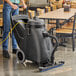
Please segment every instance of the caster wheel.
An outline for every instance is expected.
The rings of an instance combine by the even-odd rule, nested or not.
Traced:
[[[25,55],[23,51],[19,50],[18,50],[16,54],[17,58],[17,59],[19,62],[20,63],[24,63],[25,61]]]

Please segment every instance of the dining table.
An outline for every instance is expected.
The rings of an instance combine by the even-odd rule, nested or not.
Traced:
[[[51,11],[47,13],[43,13],[42,15],[38,16],[38,18],[46,20],[56,20],[56,27],[57,29],[60,25],[59,21],[62,20],[64,20],[62,24],[64,24],[70,19],[75,16],[76,10],[75,8],[70,8],[70,10],[68,11],[64,11],[64,8],[59,8],[61,9],[57,9],[53,11]]]

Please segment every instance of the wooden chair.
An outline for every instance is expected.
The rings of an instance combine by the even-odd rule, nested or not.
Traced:
[[[48,24],[46,26],[47,31],[51,33],[52,35],[53,33],[53,31],[56,26],[56,24],[51,24],[49,23],[52,22],[54,23],[55,21],[56,20],[51,20],[49,21],[48,19]],[[45,13],[51,12],[51,7],[47,6],[45,6]]]
[[[57,8],[55,4],[51,4],[52,11],[56,10]]]
[[[0,4],[0,13],[4,12],[3,11],[3,4]]]
[[[36,15],[38,16],[43,14],[44,12],[45,14],[45,9],[37,8],[37,12]]]
[[[49,0],[50,3],[54,3],[56,1],[54,0]]]
[[[4,8],[3,7],[3,4],[0,4],[0,9]]]
[[[62,6],[63,2],[61,1],[55,1],[54,4],[54,6],[55,4],[57,9],[62,8]]]
[[[76,8],[76,2],[71,2],[71,8]]]
[[[51,10],[47,7],[49,6],[47,6],[46,5],[45,10],[40,8],[37,8],[37,14],[38,16],[44,14],[42,13],[46,13],[44,12],[47,8],[47,12]],[[46,30],[49,31],[55,26],[51,26],[53,25],[47,23],[46,26]]]
[[[49,24],[56,24],[56,20],[49,20]],[[60,20],[59,22],[61,25],[64,21],[65,20]]]
[[[73,21],[71,22],[69,22],[62,26],[62,28],[67,29],[73,30],[72,29],[73,25]],[[75,24],[75,31],[76,29],[76,22]]]
[[[0,18],[0,26],[2,26],[3,22],[3,18]]]
[[[51,11],[51,7],[47,6],[45,6],[45,13],[50,12]]]
[[[3,4],[1,4],[0,7],[0,30],[1,28],[0,33],[0,34],[2,38],[3,28],[3,18],[2,14],[3,10],[2,12],[3,8]]]
[[[2,38],[3,28],[3,18],[0,18],[0,27],[1,31],[0,34]]]
[[[31,20],[33,17],[35,17],[35,11],[29,10],[28,11],[28,15]]]
[[[55,11],[57,9],[57,5],[55,4],[51,4],[50,6],[52,7],[52,11]],[[49,23],[52,24],[56,24],[56,20],[49,20]],[[65,20],[60,20],[59,22],[61,25],[64,21]]]
[[[71,23],[67,26],[71,25],[69,26],[73,26],[68,29],[66,28],[61,27],[63,28],[60,28],[56,29],[56,36],[59,38],[64,38],[71,37],[72,39],[72,49],[74,52],[75,48],[75,39],[74,41],[75,37],[75,20],[76,14],[75,14],[73,23]],[[71,29],[70,30],[70,28],[71,28]]]
[[[52,23],[56,23],[56,20],[48,20],[47,28],[47,32],[48,31],[52,32],[53,35],[53,28],[57,27],[55,26],[57,25]],[[45,7],[45,12],[47,13],[52,11],[51,8],[52,7],[46,6]]]
[[[44,13],[52,12],[51,11],[51,7],[47,6],[45,6],[45,10],[40,8],[37,8],[37,14],[38,16],[43,14]],[[57,26],[54,24],[48,24],[47,22],[46,26],[46,30],[49,32],[52,32],[53,35],[53,28]]]
[[[56,29],[56,20],[49,20],[51,19],[48,20],[47,31],[48,31],[52,32],[53,35],[53,30],[55,27]],[[65,20],[60,20],[59,22],[61,25],[64,21]],[[52,11],[48,11],[46,12],[50,12]],[[48,7],[48,9],[49,9],[49,8]],[[54,9],[54,8],[53,7],[53,9]]]
[[[49,24],[45,25],[48,26],[46,28],[48,32],[51,32],[49,33],[53,34],[53,31],[56,26],[55,24]]]

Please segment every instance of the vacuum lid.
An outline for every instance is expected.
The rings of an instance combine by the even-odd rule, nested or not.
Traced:
[[[43,27],[45,25],[44,20],[38,18],[34,18],[34,19],[29,20],[28,25],[32,27],[39,28]]]
[[[28,16],[26,15],[14,15],[16,16],[12,16],[12,20],[19,20],[24,19],[28,19]]]

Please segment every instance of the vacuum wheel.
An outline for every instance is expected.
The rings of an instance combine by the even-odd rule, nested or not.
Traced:
[[[17,59],[19,62],[20,63],[24,63],[25,59],[25,55],[23,51],[19,50],[18,50],[16,54],[17,58]]]

